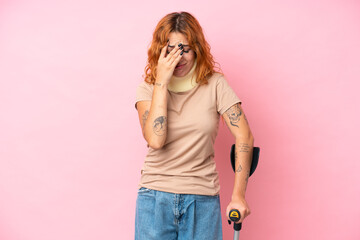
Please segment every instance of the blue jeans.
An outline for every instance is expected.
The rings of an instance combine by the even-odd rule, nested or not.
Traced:
[[[148,189],[143,187],[138,190],[136,206],[135,229],[135,240],[203,240],[222,240],[222,230],[221,215],[219,195],[214,196],[210,196],[186,194],[177,194]]]

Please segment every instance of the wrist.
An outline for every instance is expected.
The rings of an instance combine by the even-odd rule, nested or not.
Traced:
[[[154,86],[161,87],[166,87],[166,89],[168,84],[164,82],[159,81],[155,81]]]
[[[245,193],[233,193],[231,197],[231,200],[234,200],[245,199]]]

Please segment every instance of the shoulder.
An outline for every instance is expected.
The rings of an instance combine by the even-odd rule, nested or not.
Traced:
[[[208,83],[211,85],[216,88],[220,86],[226,84],[224,85],[228,85],[228,82],[224,74],[217,72],[216,72],[208,79]]]
[[[211,77],[208,80],[208,84],[211,85],[216,85],[214,86],[218,85],[218,83],[224,80],[225,80],[225,76],[222,73],[216,72],[214,73],[213,73]]]
[[[146,100],[152,100],[153,91],[154,87],[153,85],[148,83],[144,81],[140,82],[142,83],[139,83],[136,89],[136,102]]]
[[[142,81],[138,84],[137,88],[144,88],[153,89],[154,85],[149,83],[144,80]]]
[[[137,87],[137,92],[152,92],[154,88],[154,85],[150,84],[147,82],[143,80],[143,81],[138,84]]]

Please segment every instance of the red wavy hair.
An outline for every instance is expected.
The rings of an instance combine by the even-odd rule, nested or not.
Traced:
[[[219,72],[214,70],[215,62],[211,53],[210,52],[210,46],[205,39],[202,28],[196,18],[187,12],[173,12],[162,18],[157,25],[153,34],[153,37],[150,48],[148,50],[148,62],[145,68],[145,81],[151,84],[155,84],[157,65],[162,47],[164,47],[168,40],[168,35],[172,32],[178,32],[185,35],[189,43],[190,48],[194,51],[197,63],[195,71],[196,76],[196,80],[200,85],[209,83],[207,82],[214,72]],[[221,70],[218,66],[217,69]]]

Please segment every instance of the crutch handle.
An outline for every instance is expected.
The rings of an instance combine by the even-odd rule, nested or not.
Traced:
[[[234,222],[234,230],[236,231],[240,231],[242,226],[242,223],[235,223],[240,220],[241,216],[239,211],[236,209],[231,209],[229,213],[229,216],[230,220]]]

